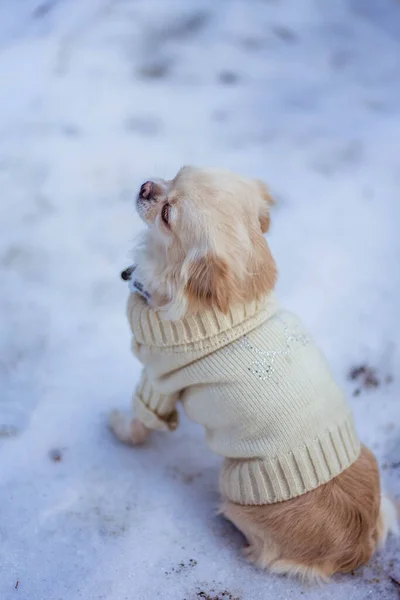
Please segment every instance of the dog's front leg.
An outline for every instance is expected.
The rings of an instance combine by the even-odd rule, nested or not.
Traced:
[[[109,420],[109,427],[120,441],[127,444],[135,446],[144,444],[150,435],[151,430],[144,425],[140,420],[124,413],[118,410],[114,410],[110,415]]]

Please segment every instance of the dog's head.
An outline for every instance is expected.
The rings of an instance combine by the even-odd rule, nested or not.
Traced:
[[[235,304],[248,302],[259,298],[274,288],[277,274],[275,264],[263,234],[269,230],[272,199],[262,182],[243,178],[227,170],[183,167],[172,181],[160,180],[147,181],[142,185],[137,198],[137,211],[148,227],[136,257],[141,279],[151,294],[153,307],[164,310],[166,318],[177,319],[188,313],[193,313],[206,308],[214,307],[225,313]]]

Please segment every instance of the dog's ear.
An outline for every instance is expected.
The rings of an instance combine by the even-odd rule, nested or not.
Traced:
[[[260,180],[255,180],[258,192],[260,194],[262,202],[261,203],[259,218],[261,229],[263,233],[268,232],[270,225],[270,208],[275,204],[275,200],[273,198],[270,194],[268,189],[264,182]]]
[[[224,260],[213,255],[209,254],[205,256],[194,258],[190,263],[188,269],[188,281],[186,287],[186,293],[188,298],[189,306],[194,307],[198,310],[202,308],[216,308],[222,312],[227,313],[229,309],[230,303],[235,295],[234,290],[237,286],[235,279],[230,272],[228,265]]]
[[[239,278],[238,272],[231,268],[225,260],[211,254],[202,257],[198,257],[191,261],[188,268],[188,278],[186,288],[186,296],[191,313],[210,308],[216,308],[224,314],[228,313],[230,307],[237,303],[246,303],[260,298],[271,291],[275,285],[277,277],[276,265],[265,239],[259,230],[252,236],[253,250],[246,266],[246,274]]]
[[[251,275],[246,288],[249,295],[249,299],[258,299],[273,290],[275,286],[277,278],[277,270],[275,261],[265,238],[259,229],[254,229],[253,233],[251,236],[253,249],[247,269]]]

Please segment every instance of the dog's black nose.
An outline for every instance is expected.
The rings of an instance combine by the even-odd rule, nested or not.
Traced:
[[[151,198],[153,194],[153,182],[149,181],[145,181],[147,182],[143,183],[140,189],[139,196],[140,198],[147,199]]]

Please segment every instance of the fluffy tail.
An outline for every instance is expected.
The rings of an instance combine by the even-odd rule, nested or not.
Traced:
[[[398,516],[396,506],[389,497],[382,493],[380,511],[377,526],[377,532],[378,536],[377,543],[378,548],[382,548],[386,541],[388,534],[391,533],[397,536],[399,532],[398,525]]]

